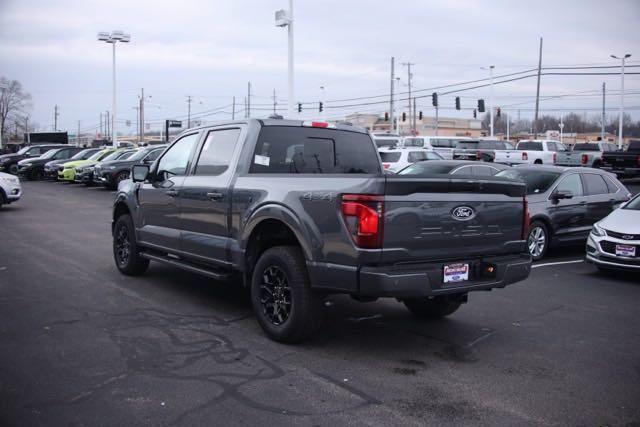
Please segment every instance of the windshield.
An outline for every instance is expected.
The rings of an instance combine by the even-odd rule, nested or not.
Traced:
[[[580,144],[575,144],[573,148],[573,151],[599,151],[599,148],[597,144],[579,143]]]
[[[561,174],[556,172],[546,172],[527,170],[508,169],[497,173],[495,177],[504,177],[517,180],[525,183],[527,188],[527,195],[543,193],[548,190],[551,186]]]
[[[400,175],[410,175],[433,174],[447,174],[454,168],[460,165],[456,164],[440,164],[436,162],[421,162],[410,165],[399,172]]]
[[[93,155],[96,151],[96,150],[89,149],[87,150],[83,150],[79,152],[69,159],[72,160],[83,160],[87,159]]]
[[[40,159],[49,159],[53,157],[59,150],[57,149],[53,149],[46,152],[40,156]]]
[[[129,152],[125,151],[114,151],[107,156],[102,159],[102,161],[106,161],[105,162],[119,159],[125,154]]]
[[[136,161],[140,160],[147,155],[150,151],[151,150],[147,150],[143,149],[144,150],[139,150],[131,153],[131,154],[126,157],[123,156],[120,160],[126,159],[132,161]]]
[[[636,210],[640,210],[640,195],[638,195],[630,201],[627,205],[623,207],[623,209]]]
[[[107,152],[103,151],[98,151],[89,157],[88,160],[98,160]]]
[[[22,155],[23,155],[27,153],[30,149],[35,148],[33,147],[25,147],[21,149],[15,154]]]

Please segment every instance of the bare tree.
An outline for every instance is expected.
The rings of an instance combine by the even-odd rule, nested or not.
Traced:
[[[0,127],[2,131],[2,135],[3,139],[8,138],[8,134],[9,126],[18,123],[23,123],[26,112],[31,106],[31,95],[23,90],[22,84],[16,80],[10,80],[2,76],[0,79],[1,94],[0,99]]]

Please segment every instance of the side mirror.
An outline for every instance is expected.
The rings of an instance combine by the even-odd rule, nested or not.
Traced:
[[[572,199],[574,194],[570,191],[555,191],[551,196],[552,200],[559,201],[557,200],[566,199]]]
[[[150,168],[148,165],[136,165],[132,166],[131,173],[132,180],[135,182],[144,182],[147,178],[149,174]]]

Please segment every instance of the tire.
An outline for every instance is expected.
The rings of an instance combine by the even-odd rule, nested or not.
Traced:
[[[19,168],[17,164],[13,164],[9,166],[9,171],[7,172],[13,175],[17,175],[18,173]]]
[[[119,173],[118,173],[111,184],[109,185],[109,189],[114,190],[118,188],[120,182],[129,179],[129,172],[127,171],[123,171]]]
[[[430,298],[408,299],[402,301],[403,303],[412,314],[418,317],[426,319],[438,319],[449,315],[458,310],[462,303],[462,299],[457,295],[447,295]]]
[[[537,261],[541,259],[546,255],[550,241],[550,234],[546,225],[539,221],[534,221],[530,226],[527,238],[527,247],[529,252],[532,257],[533,261]]]
[[[130,215],[126,214],[118,218],[114,227],[113,236],[113,248],[114,260],[119,271],[125,275],[134,276],[143,274],[149,268],[149,260],[141,257],[139,254],[140,249],[137,244],[135,236],[135,231],[132,219]]]
[[[254,268],[251,281],[251,297],[253,309],[259,324],[268,337],[276,341],[286,343],[297,343],[312,336],[320,328],[322,321],[322,310],[323,296],[311,289],[306,267],[306,263],[300,248],[293,246],[276,246],[265,251],[260,257]],[[273,302],[274,298],[278,298],[277,302]]]

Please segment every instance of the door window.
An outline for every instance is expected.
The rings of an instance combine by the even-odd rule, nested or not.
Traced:
[[[473,166],[472,169],[473,175],[480,176],[491,176],[496,172],[495,169],[485,166]]]
[[[585,181],[587,191],[587,195],[607,194],[609,191],[607,185],[602,176],[595,174],[582,174]]]
[[[579,174],[572,174],[563,178],[558,185],[554,191],[556,192],[565,191],[570,191],[573,195],[575,197],[583,196],[583,188],[581,179]]]
[[[186,172],[191,152],[198,138],[198,134],[194,133],[183,137],[171,146],[165,153],[158,165],[157,172],[158,176],[164,179],[177,175],[184,175]]]
[[[609,193],[616,193],[619,189],[617,185],[613,181],[610,177],[604,176],[604,177]]]
[[[473,175],[473,171],[471,166],[463,166],[452,172],[450,173],[453,175]]]
[[[240,134],[240,128],[234,128],[232,129],[214,130],[209,132],[198,159],[195,171],[195,175],[219,175],[225,172],[228,168]]]
[[[408,153],[408,161],[409,163],[413,163],[427,159],[427,156],[425,152],[421,151],[414,151]]]

